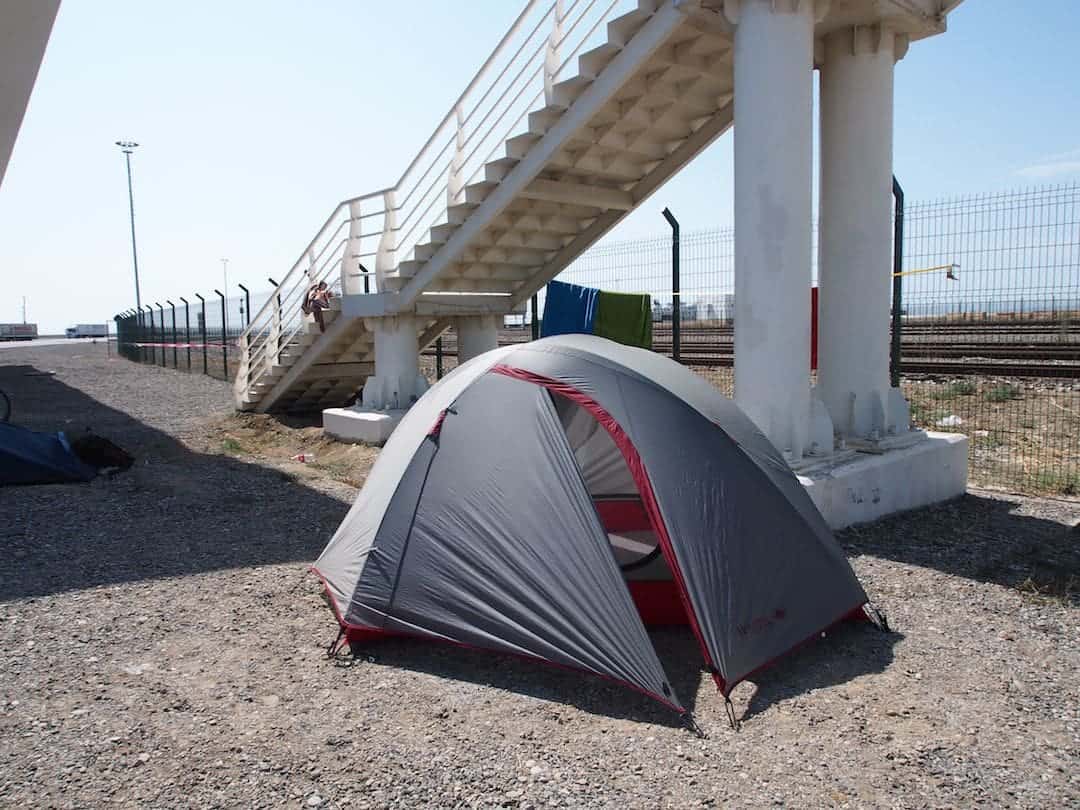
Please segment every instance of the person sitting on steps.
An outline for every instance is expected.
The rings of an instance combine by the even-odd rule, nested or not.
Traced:
[[[329,300],[333,295],[325,281],[310,285],[301,308],[305,314],[313,314],[321,332],[325,332],[323,310],[329,308]]]

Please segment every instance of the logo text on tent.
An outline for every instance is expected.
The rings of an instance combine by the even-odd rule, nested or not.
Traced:
[[[775,624],[783,620],[786,616],[786,610],[782,608],[777,608],[770,614],[756,617],[748,622],[742,624],[737,627],[737,631],[741,636],[754,635],[758,635],[768,630]]]

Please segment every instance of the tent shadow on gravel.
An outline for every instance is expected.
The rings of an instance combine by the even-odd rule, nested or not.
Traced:
[[[883,672],[893,662],[895,645],[905,637],[895,630],[884,633],[868,622],[846,622],[827,632],[825,638],[814,640],[792,654],[781,659],[752,678],[754,689],[742,719],[746,720],[776,704],[795,698],[811,691],[844,684],[858,677]]]
[[[614,718],[678,727],[683,723],[677,714],[653,699],[624,686],[590,674],[558,668],[542,662],[518,658],[508,654],[462,649],[452,645],[417,639],[388,639],[357,645],[355,651],[360,666],[370,658],[379,664],[495,688],[557,704],[571,705],[587,713]],[[688,710],[693,711],[698,690],[706,678],[696,640],[687,628],[666,628],[650,632],[650,636],[674,690]],[[716,694],[710,677],[705,687],[710,695]]]
[[[1005,494],[999,497],[970,493],[953,501],[885,518],[869,527],[854,527],[837,533],[837,539],[850,557],[863,554],[933,569],[952,575],[1065,599],[1073,605],[1080,605],[1080,529],[1049,520],[1018,513],[1018,501]]]
[[[500,689],[554,703],[571,705],[590,714],[677,727],[683,724],[675,713],[646,696],[600,678],[502,654],[468,650],[424,640],[389,639],[356,646],[357,661],[373,660],[379,664]],[[848,622],[765,669],[736,691],[753,689],[743,720],[764,711],[771,706],[821,688],[843,684],[858,677],[884,671],[893,661],[893,648],[904,636],[898,632],[883,633],[869,623]],[[716,711],[722,711],[723,701],[702,664],[700,646],[688,628],[654,628],[649,635],[673,687],[689,711],[694,712],[699,692],[705,702],[716,701]]]
[[[166,433],[103,403],[28,364],[0,366],[0,387],[13,397],[14,422],[39,431],[65,430],[72,436],[89,427],[117,443],[137,458],[133,468],[112,478],[83,483],[0,488],[0,601],[233,568],[314,560],[347,511],[349,504],[306,486],[283,473],[223,455],[194,452]]]

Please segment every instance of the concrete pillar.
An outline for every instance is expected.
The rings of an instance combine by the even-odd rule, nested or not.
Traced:
[[[812,161],[812,104],[814,3],[809,0],[742,0],[724,4],[728,19],[734,26],[735,142],[734,204],[735,238],[735,396],[738,403],[780,450],[796,461],[807,451],[830,452],[832,429],[812,431],[809,358],[810,328]]]
[[[462,364],[473,358],[498,346],[498,332],[495,316],[487,315],[456,317],[454,324],[457,334],[458,356],[458,365]]]
[[[890,404],[889,377],[889,324],[892,258],[892,194],[893,66],[907,44],[882,25],[843,28],[825,36],[821,80],[821,159],[819,261],[819,366],[817,390],[839,435],[854,439],[876,438],[888,433]]]
[[[428,389],[426,379],[419,371],[418,325],[415,318],[408,316],[396,316],[374,319],[369,322],[375,336],[375,374],[367,379],[362,394],[362,405],[365,409],[388,410],[405,410]]]

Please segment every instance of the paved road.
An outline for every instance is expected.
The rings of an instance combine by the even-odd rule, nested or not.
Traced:
[[[92,343],[103,341],[103,338],[86,338],[70,339],[61,337],[59,338],[40,338],[30,341],[0,341],[0,350],[16,348],[31,348],[52,346],[59,345],[76,345],[84,343]]]

